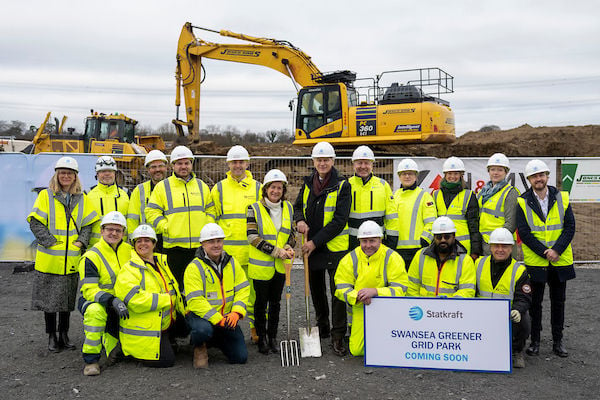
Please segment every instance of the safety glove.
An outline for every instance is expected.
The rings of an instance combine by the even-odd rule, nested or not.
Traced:
[[[513,310],[511,310],[510,315],[511,320],[516,323],[519,323],[521,320],[521,315],[519,311],[515,309]]]
[[[127,319],[129,318],[129,313],[126,304],[118,298],[116,296],[112,301],[112,306],[113,308],[117,313],[120,318]]]

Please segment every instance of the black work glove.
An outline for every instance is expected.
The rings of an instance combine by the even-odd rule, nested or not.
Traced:
[[[115,310],[120,318],[127,319],[129,318],[129,313],[127,307],[124,302],[122,302],[119,298],[115,297],[112,301],[112,306],[114,310]]]

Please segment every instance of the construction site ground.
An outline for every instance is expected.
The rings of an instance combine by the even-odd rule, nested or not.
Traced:
[[[148,399],[153,398],[176,399],[203,399],[210,398],[237,399],[455,399],[588,399],[597,397],[600,389],[600,316],[597,311],[597,289],[600,285],[600,265],[577,266],[577,279],[569,282],[567,291],[565,343],[570,353],[568,358],[562,359],[552,354],[549,324],[549,303],[546,295],[541,349],[539,357],[526,357],[526,368],[508,374],[461,372],[431,370],[364,367],[362,357],[339,357],[334,355],[328,340],[322,340],[323,354],[322,358],[302,359],[299,367],[281,368],[278,355],[260,355],[255,345],[248,344],[249,358],[247,365],[229,365],[218,349],[209,349],[209,369],[196,371],[192,367],[192,349],[184,340],[173,369],[149,369],[134,361],[125,361],[104,369],[99,377],[82,376],[83,361],[79,350],[48,353],[42,313],[31,311],[32,272],[13,273],[14,265],[3,263],[0,268],[3,289],[0,293],[0,306],[3,311],[0,327],[0,398],[7,399]],[[292,336],[298,338],[298,328],[307,326],[305,320],[301,269],[294,269],[292,273]],[[80,349],[83,341],[82,316],[74,311],[71,317],[71,337]],[[285,306],[283,302],[281,332],[286,332]],[[244,331],[248,338],[248,325],[242,321]]]

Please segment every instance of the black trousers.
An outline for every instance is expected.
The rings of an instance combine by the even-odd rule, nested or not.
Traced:
[[[408,249],[396,249],[396,251],[403,259],[405,263],[405,266],[407,272],[413,259],[416,254],[420,249],[421,248],[410,248]]]
[[[347,322],[346,307],[345,303],[334,296],[335,290],[335,285],[334,278],[336,269],[309,270],[309,284],[311,292],[311,296],[315,310],[318,328],[321,337],[327,337],[330,333],[333,339],[344,338],[347,328]],[[329,284],[331,296],[331,312],[332,316],[331,327],[329,321],[329,306],[327,296],[327,290],[325,278],[326,271],[329,276]]]
[[[167,261],[173,275],[179,286],[180,291],[184,292],[184,288],[183,279],[185,270],[188,264],[192,261],[195,256],[196,248],[191,249],[179,247],[174,247],[172,248],[164,249],[164,252],[167,256]]]
[[[161,368],[172,367],[175,363],[175,354],[172,346],[169,339],[171,335],[170,333],[171,327],[167,331],[163,331],[161,335],[160,342],[160,351],[158,360],[140,360],[145,366],[150,367]]]
[[[526,311],[521,317],[521,321],[518,323],[512,322],[512,347],[513,353],[521,352],[524,348],[526,344],[526,341],[530,334],[531,328],[531,320],[529,315]]]
[[[531,281],[532,291],[532,305],[530,310],[531,318],[531,340],[539,343],[542,329],[542,304],[544,293],[546,283],[548,284],[549,290],[551,309],[551,320],[552,338],[554,342],[561,341],[563,337],[564,319],[564,311],[566,295],[566,281],[561,282],[555,269],[549,268],[547,274],[547,282],[535,282]]]
[[[69,331],[70,321],[70,312],[60,312],[56,313],[54,312],[44,312],[46,331],[48,334],[57,332],[57,315],[58,313],[58,332],[63,332],[67,333]]]
[[[253,279],[252,282],[256,295],[254,306],[254,314],[256,331],[258,336],[261,337],[268,335],[269,338],[276,339],[279,321],[281,296],[285,282],[285,275],[277,272],[274,275],[270,280],[261,280]],[[268,322],[266,315],[268,305]]]

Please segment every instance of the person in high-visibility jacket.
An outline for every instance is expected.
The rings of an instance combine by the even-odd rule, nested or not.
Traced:
[[[384,232],[384,243],[388,247],[395,248],[398,237],[398,215],[393,207],[393,199],[391,186],[382,178],[373,175],[374,152],[367,146],[362,145],[356,148],[352,156],[352,161],[355,175],[347,179],[351,186],[352,200],[351,210],[348,221],[349,233],[349,249],[353,249],[359,245],[359,241],[357,237],[358,229],[364,221],[371,220],[377,222]]]
[[[128,208],[127,219],[128,231],[130,236],[140,224],[147,224],[145,210],[150,198],[152,192],[157,184],[167,177],[167,158],[164,153],[159,150],[152,150],[145,156],[145,167],[151,179],[136,186],[131,194]],[[157,233],[157,239],[155,247],[156,252],[162,252],[162,235]]]
[[[186,319],[191,330],[191,341],[194,346],[193,368],[206,368],[208,364],[207,342],[221,349],[231,364],[244,364],[247,360],[247,350],[243,334],[238,323],[246,314],[246,305],[249,296],[250,286],[243,269],[239,263],[223,249],[223,243],[226,236],[222,228],[213,222],[204,226],[200,235],[202,247],[198,249],[196,256],[186,269],[184,277],[188,313]]]
[[[476,262],[476,297],[482,298],[507,299],[511,301],[511,307],[510,318],[512,322],[512,340],[513,366],[522,369],[525,365],[523,350],[530,332],[531,321],[528,314],[531,303],[531,287],[527,270],[521,262],[517,262],[511,255],[514,244],[513,234],[507,228],[496,228],[489,236],[489,242],[491,255],[480,257]]]
[[[294,219],[297,223],[297,230],[308,239],[302,246],[302,252],[308,256],[309,278],[310,291],[315,311],[320,338],[326,338],[331,336],[334,353],[339,356],[343,356],[348,352],[343,340],[347,330],[346,304],[334,296],[335,289],[334,276],[338,263],[348,251],[349,242],[348,221],[352,200],[350,186],[345,178],[334,168],[335,152],[331,144],[323,141],[316,144],[312,150],[312,158],[315,169],[311,175],[304,177],[304,183],[300,190],[294,206]],[[330,325],[328,299],[325,278],[326,271],[329,276],[329,285],[331,296],[331,308],[332,320]]]
[[[498,228],[503,227],[507,229],[514,234],[516,229],[516,219],[517,199],[519,195],[518,190],[511,185],[508,180],[508,174],[510,170],[510,163],[508,158],[502,153],[496,153],[489,158],[487,164],[487,168],[490,179],[477,194],[480,210],[480,216],[479,227],[482,238],[482,255],[490,255],[489,237],[492,231]],[[517,247],[513,245],[513,257],[515,257]]]
[[[127,192],[122,188],[117,185],[116,180],[117,165],[112,156],[100,156],[97,160],[95,166],[96,177],[98,184],[92,187],[87,196],[95,207],[97,212],[101,218],[112,211],[119,211],[122,215],[127,215],[129,204],[129,198]],[[94,224],[90,242],[90,246],[95,245],[100,239],[100,220]]]
[[[224,250],[238,261],[248,276],[248,261],[249,247],[246,230],[246,209],[252,204],[260,200],[261,185],[253,178],[251,173],[248,169],[250,158],[248,151],[242,146],[236,145],[229,149],[226,160],[229,170],[226,174],[226,178],[218,182],[211,190],[211,198],[215,205],[216,222],[221,226],[225,233]],[[247,313],[246,317],[249,323],[251,339],[255,344],[259,341],[254,323],[254,308],[255,294],[253,284],[250,288],[250,295],[247,305]]]
[[[68,337],[70,314],[74,309],[78,283],[77,267],[82,250],[88,245],[93,225],[98,219],[97,212],[83,191],[78,175],[78,163],[73,157],[62,157],[55,163],[55,172],[50,181],[48,189],[40,191],[31,211],[27,218],[31,230],[37,240],[32,297],[32,309],[44,312],[46,331],[48,335],[48,350],[53,353],[65,349],[74,350],[75,346]],[[58,315],[58,338],[57,335],[57,313]]]
[[[78,307],[83,316],[83,326],[85,338],[82,350],[85,366],[83,372],[86,376],[100,375],[100,369],[98,364],[103,346],[111,364],[122,355],[118,340],[119,334],[119,318],[127,318],[129,314],[126,306],[115,294],[114,286],[120,270],[130,259],[132,248],[129,244],[123,241],[126,229],[126,219],[119,211],[111,211],[103,217],[101,224],[101,239],[83,255],[79,264],[80,287],[81,295],[78,302]]]
[[[553,341],[553,352],[560,357],[567,357],[568,353],[563,343],[564,309],[566,298],[566,284],[568,280],[575,278],[575,271],[573,267],[573,252],[571,244],[575,233],[575,219],[571,207],[568,192],[561,192],[556,187],[548,185],[550,169],[542,160],[532,160],[526,165],[525,174],[531,187],[518,198],[517,221],[517,229],[522,242],[524,261],[531,279],[532,291],[532,304],[530,312],[532,321],[530,347],[525,351],[529,355],[539,355],[540,335],[542,327],[542,304],[546,282],[550,291],[552,337]]]
[[[466,189],[466,184],[464,180],[465,167],[463,161],[456,157],[449,157],[443,164],[443,171],[444,177],[440,184],[440,189],[436,190],[433,195],[438,216],[447,216],[454,221],[456,228],[456,240],[462,244],[474,260],[482,253],[481,235],[479,231],[479,205],[475,194],[470,189]]]
[[[430,194],[418,186],[417,178],[419,172],[419,168],[416,162],[411,159],[402,159],[398,165],[397,172],[402,186],[395,193],[393,199],[394,207],[394,211],[397,215],[397,222],[399,235],[396,250],[402,257],[407,269],[410,265],[414,256],[420,248],[429,246],[433,239],[431,228],[433,222],[437,217],[437,212],[433,199]]]
[[[465,247],[456,239],[456,228],[453,221],[445,216],[436,218],[432,226],[432,231],[434,239],[431,245],[418,251],[412,261],[408,271],[409,285],[407,295],[414,297],[452,297],[469,298],[475,296],[476,281],[475,266],[472,258],[467,254]]]
[[[261,200],[249,206],[247,212],[247,235],[250,246],[249,255],[248,276],[256,294],[254,306],[255,325],[258,337],[258,350],[264,354],[279,352],[279,345],[276,339],[278,330],[280,307],[280,301],[285,281],[285,273],[284,260],[290,261],[294,258],[295,234],[293,226],[293,208],[290,202],[284,200],[287,189],[287,178],[280,170],[274,169],[267,172],[263,181]],[[268,307],[268,322],[266,313]]]
[[[200,245],[198,238],[203,225],[214,221],[214,205],[211,199],[209,187],[192,172],[194,157],[190,149],[184,146],[177,146],[171,153],[170,159],[173,169],[173,174],[156,185],[145,209],[147,223],[153,226],[156,232],[163,235],[163,251],[167,256],[169,266],[182,291],[186,291],[183,285],[183,276],[185,269],[194,257],[196,252]]]
[[[366,221],[359,227],[358,236],[360,245],[345,256],[340,262],[335,275],[335,296],[346,303],[352,309],[351,326],[351,332],[349,344],[350,353],[355,356],[364,355],[364,307],[370,305],[372,297],[376,296],[399,297],[405,295],[408,284],[408,277],[402,257],[392,249],[382,244],[383,233],[380,226],[373,221]]]
[[[129,319],[121,319],[119,337],[124,355],[140,360],[146,365],[152,367],[170,367],[174,365],[175,359],[175,354],[170,342],[170,333],[175,324],[176,318],[183,318],[185,311],[182,295],[168,265],[166,255],[154,252],[157,237],[152,227],[143,223],[135,229],[130,236],[135,251],[132,251],[131,259],[121,269],[117,277],[115,288],[115,295],[124,302],[129,312]]]

